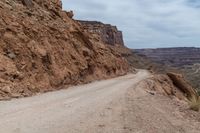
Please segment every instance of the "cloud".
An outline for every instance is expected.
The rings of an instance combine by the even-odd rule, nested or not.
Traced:
[[[198,0],[188,0],[187,2],[189,6],[195,7],[196,8],[200,8],[200,1]]]
[[[69,10],[74,10],[77,19],[90,20],[96,20],[101,21],[105,23],[110,23],[114,25],[117,25],[119,29],[123,31],[124,37],[125,42],[128,47],[133,48],[142,48],[149,47],[147,48],[164,47],[173,47],[186,46],[188,47],[193,46],[200,47],[200,0],[128,0],[124,1],[120,0],[83,0],[63,0],[64,9]]]

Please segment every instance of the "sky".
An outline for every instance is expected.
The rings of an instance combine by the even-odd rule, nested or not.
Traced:
[[[104,23],[108,23],[117,26],[119,30],[123,31],[124,40],[126,45],[130,48],[150,48],[173,47],[200,47],[200,0],[62,0],[64,10],[73,10],[75,15],[74,19],[87,20],[91,20],[100,21]]]

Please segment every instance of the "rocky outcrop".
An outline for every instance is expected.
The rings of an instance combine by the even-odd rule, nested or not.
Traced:
[[[153,95],[156,93],[161,94],[167,96],[174,96],[179,99],[182,100],[189,101],[195,99],[196,101],[199,97],[198,93],[197,92],[185,79],[181,74],[173,73],[174,72],[170,72],[166,74],[157,74],[151,75],[153,76],[149,78],[144,80],[142,83],[143,84],[143,88],[146,88],[149,93]]]
[[[61,0],[17,0],[15,1],[21,2],[26,6],[29,8],[34,6],[37,7],[38,5],[44,8],[45,8],[52,10],[56,10],[54,11],[58,10],[56,11],[62,10],[62,4]],[[35,3],[37,4],[34,4]]]
[[[173,84],[181,90],[188,98],[188,99],[192,99],[193,98],[198,99],[199,97],[199,96],[197,92],[184,78],[181,74],[171,73],[167,73],[167,74],[173,82]]]
[[[184,94],[179,88],[174,85],[172,81],[167,75],[163,74],[156,74],[158,75],[153,75],[152,77],[147,79],[142,82],[142,87],[147,89],[147,92],[153,95],[156,93],[161,94],[167,96],[174,96],[181,100],[187,100],[187,99]]]
[[[192,65],[196,63],[200,63],[200,48],[192,48],[194,47],[188,48],[184,48],[185,47],[181,48],[167,48],[149,49],[140,49],[132,50],[139,55],[144,55],[149,58],[153,61],[155,61],[159,63],[173,67],[183,67],[187,65]]]
[[[70,12],[66,12],[67,16],[72,19],[74,15],[73,11],[68,11]]]
[[[113,77],[125,74],[128,70],[128,65],[125,59],[120,56],[116,51],[114,51],[101,42],[97,41],[96,37],[85,31],[80,24],[75,21],[64,11],[62,11],[62,5],[60,0],[1,0],[0,3],[0,99],[5,99],[15,97],[23,97],[33,95],[40,92],[44,92],[62,88],[63,86],[91,82],[89,81],[100,79]]]
[[[113,26],[109,24],[104,24],[100,22],[94,21],[83,21],[79,20],[78,22],[80,22],[83,26],[85,30],[86,31],[94,35],[95,35],[106,44],[114,46],[124,46],[123,35],[122,36],[122,31],[119,31],[116,26]]]

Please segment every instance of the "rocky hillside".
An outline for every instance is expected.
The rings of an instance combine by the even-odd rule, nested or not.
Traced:
[[[195,47],[187,48],[185,47],[181,48],[167,48],[149,49],[138,49],[133,51],[140,55],[144,55],[151,59],[153,61],[170,66],[175,67],[183,67],[188,65],[192,65],[196,63],[200,63],[200,48],[193,48]]]
[[[0,3],[0,99],[8,99],[14,97],[20,97],[29,96],[41,92],[43,92],[61,88],[66,85],[71,85],[88,82],[97,79],[108,78],[125,74],[128,70],[128,64],[124,58],[119,53],[105,45],[104,40],[95,36],[84,29],[80,23],[72,19],[73,14],[62,10],[62,4],[60,0],[1,0]],[[111,41],[112,45],[118,45],[118,41]],[[117,36],[121,36],[117,32]],[[115,35],[114,40],[117,40]],[[109,34],[113,34],[110,31]]]

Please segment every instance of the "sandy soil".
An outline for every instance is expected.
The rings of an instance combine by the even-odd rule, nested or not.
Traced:
[[[37,96],[9,101],[0,102],[0,133],[163,133],[185,133],[196,133],[200,131],[200,123],[196,120],[186,118],[184,112],[180,111],[177,105],[178,101],[159,95],[152,95],[148,93],[140,86],[143,80],[151,76],[147,71],[141,70],[136,74],[131,74],[121,77],[108,80],[95,82],[90,84],[74,87],[64,90],[42,94]]]

